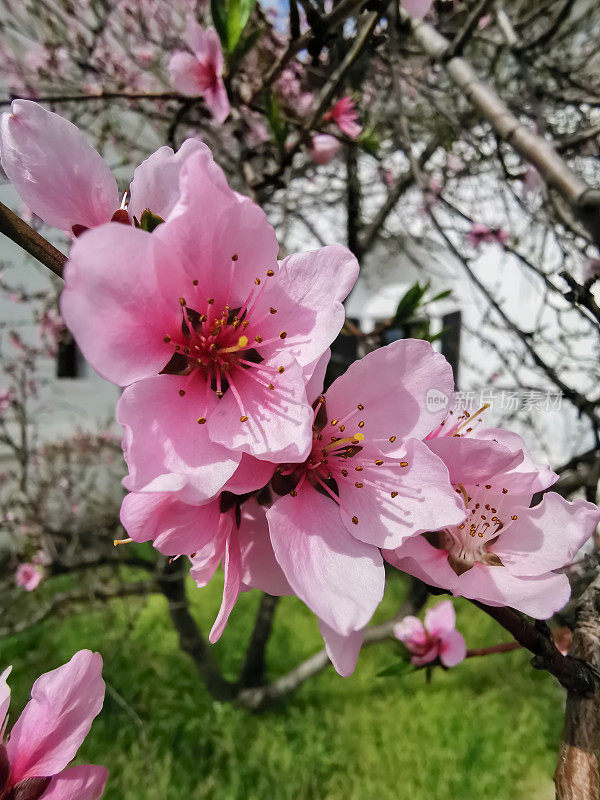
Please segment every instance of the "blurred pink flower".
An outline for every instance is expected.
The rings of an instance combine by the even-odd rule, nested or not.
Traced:
[[[362,126],[357,122],[358,116],[354,102],[350,96],[343,96],[330,111],[325,114],[323,118],[325,122],[331,120],[336,123],[340,130],[352,139],[356,139],[362,133]]]
[[[491,228],[485,224],[474,222],[471,227],[465,238],[468,243],[477,250],[483,243],[497,243],[501,245],[505,245],[509,238],[509,234],[506,230],[499,228]]]
[[[312,136],[312,145],[310,151],[310,155],[313,162],[319,165],[325,165],[331,161],[337,153],[340,147],[340,142],[334,137],[328,134],[317,134]]]
[[[15,582],[17,586],[21,587],[27,591],[33,591],[39,584],[42,578],[42,573],[35,564],[29,563],[21,563],[18,567],[15,574]]]
[[[33,685],[30,700],[13,726],[9,736],[4,736],[7,714],[10,701],[10,690],[7,683],[10,667],[0,675],[0,797],[29,800],[98,800],[103,793],[108,774],[104,767],[88,765],[67,768],[89,731],[93,720],[101,710],[104,698],[105,686],[101,676],[102,660],[99,654],[82,649],[74,655],[68,663],[39,677]]]
[[[188,33],[187,40],[194,54],[181,51],[172,54],[169,64],[169,73],[174,87],[183,94],[190,96],[202,96],[217,122],[222,124],[230,113],[230,106],[222,76],[223,70],[223,55],[218,34],[213,27],[203,30],[192,16],[188,21]]]
[[[585,283],[593,281],[600,277],[600,258],[588,258],[584,264],[583,271],[583,279]]]
[[[434,608],[426,611],[424,624],[416,617],[408,615],[394,626],[394,634],[408,649],[412,654],[411,663],[416,666],[421,666],[439,659],[445,667],[452,667],[464,660],[466,653],[466,647],[464,638],[455,628],[456,620],[454,608],[451,600],[439,602]]]
[[[423,18],[430,10],[434,0],[401,0],[401,4],[406,12],[417,18]]]

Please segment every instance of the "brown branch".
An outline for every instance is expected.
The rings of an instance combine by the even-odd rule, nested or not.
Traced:
[[[241,691],[237,699],[237,703],[244,708],[255,711],[263,710],[297,690],[307,681],[321,672],[330,665],[330,660],[324,648],[287,673],[266,686],[246,689]],[[429,592],[428,588],[420,581],[413,578],[408,594],[397,615],[383,623],[366,628],[362,647],[370,646],[384,641],[393,638],[393,629],[397,622],[405,616],[417,613],[426,602]]]
[[[522,649],[522,645],[516,641],[500,643],[499,644],[482,648],[476,648],[468,649],[466,653],[466,658],[470,658],[490,655],[500,653],[511,652],[518,649]]]
[[[92,587],[88,590],[57,593],[48,604],[39,609],[35,614],[22,622],[8,625],[0,630],[0,638],[17,634],[28,630],[57,615],[64,610],[75,604],[92,602],[96,600],[101,601],[108,601],[113,599],[132,596],[147,595],[158,591],[156,583],[152,581],[138,581],[130,583]]]
[[[244,663],[240,676],[240,685],[244,687],[253,687],[260,686],[265,683],[266,665],[265,657],[267,644],[271,635],[274,615],[280,598],[263,593],[260,602]]]
[[[59,277],[62,277],[63,269],[67,257],[6,206],[0,202],[0,231]]]
[[[233,700],[237,691],[236,684],[226,680],[222,675],[206,641],[190,612],[186,592],[184,571],[181,558],[170,562],[166,559],[162,559],[157,574],[158,585],[168,603],[168,610],[174,627],[177,632],[181,649],[191,657],[211,696],[218,700]]]
[[[564,656],[556,646],[546,623],[538,621],[533,625],[527,621],[523,615],[511,608],[487,606],[473,599],[472,603],[481,609],[511,633],[517,642],[533,653],[532,666],[549,671],[569,692],[579,697],[593,697],[600,684],[600,672],[591,664],[582,658],[570,655]]]
[[[565,720],[557,767],[554,776],[556,791],[556,800],[599,800],[598,752],[600,747],[600,691],[590,696],[584,697],[574,692],[568,692],[565,714]],[[596,669],[600,669],[600,575],[584,592],[577,605],[575,630],[570,654],[593,665]]]

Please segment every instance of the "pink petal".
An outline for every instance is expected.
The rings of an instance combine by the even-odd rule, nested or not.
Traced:
[[[213,577],[218,566],[225,557],[226,542],[233,529],[233,516],[230,514],[222,514],[217,531],[216,531],[213,539],[192,556],[191,560],[192,564],[190,571],[190,576],[200,588],[206,586]]]
[[[174,52],[169,61],[168,69],[171,82],[174,88],[182,94],[189,96],[202,96],[204,88],[204,81],[199,79],[198,72],[198,59],[193,55],[184,51]]]
[[[312,404],[323,391],[324,381],[327,367],[331,358],[331,349],[328,347],[324,354],[309,365],[303,367],[303,371],[306,382],[306,391],[308,403]]]
[[[236,495],[240,495],[263,488],[270,480],[275,470],[275,466],[272,462],[259,460],[244,452],[238,466],[232,476],[223,487],[223,491],[228,491]]]
[[[226,538],[225,551],[223,561],[224,585],[222,603],[215,621],[209,635],[209,643],[215,643],[220,638],[239,595],[241,588],[241,573],[242,569],[240,549],[236,534],[232,533]]]
[[[426,642],[427,635],[423,625],[419,619],[412,615],[407,615],[394,625],[393,631],[396,638],[400,641],[407,644],[413,641]]]
[[[424,653],[419,655],[413,654],[411,658],[411,663],[415,666],[420,667],[437,659],[439,655],[439,647],[437,642],[433,642],[430,648]]]
[[[308,456],[312,443],[312,430],[313,412],[306,399],[304,379],[301,368],[291,356],[283,353],[261,362],[260,369],[273,371],[262,381],[271,380],[275,387],[274,391],[269,391],[266,383],[259,383],[249,376],[256,374],[257,369],[237,370],[231,375],[235,380],[235,386],[243,402],[243,410],[239,405],[234,393],[228,390],[208,419],[207,427],[211,439],[233,451],[249,453],[253,456],[274,462],[301,462]],[[277,369],[283,366],[284,370],[282,374],[277,373]],[[242,422],[242,416],[249,418]]]
[[[204,380],[197,372],[187,376],[161,375],[141,381],[130,386],[124,391],[117,408],[117,420],[125,428],[124,453],[130,472],[125,487],[131,491],[179,491],[179,500],[192,503],[204,502],[215,497],[234,473],[239,463],[240,455],[229,451],[209,438],[207,424],[199,424],[198,419],[206,419],[219,403],[214,394],[206,391]]]
[[[401,4],[405,11],[416,18],[423,18],[429,11],[432,5],[432,0],[401,0]]]
[[[255,588],[274,596],[284,596],[294,594],[283,572],[276,559],[271,542],[266,516],[266,510],[252,498],[243,504],[241,521],[237,535],[241,551],[242,565],[242,582],[249,588]]]
[[[144,161],[135,169],[133,179],[130,186],[131,198],[128,207],[128,211],[131,217],[136,217],[139,221],[144,210],[148,209],[165,220],[179,199],[179,179],[180,171],[187,158],[197,151],[208,151],[206,145],[198,139],[191,138],[184,141],[176,153],[169,147],[165,146],[161,147]]]
[[[100,711],[103,704],[105,685],[101,677],[102,660],[99,654],[82,649],[74,655],[68,663],[41,676],[33,685],[30,700],[12,729],[10,738],[6,746],[11,769],[11,782],[15,784],[29,777],[52,776],[63,770],[73,758],[90,729],[93,720]]]
[[[228,118],[230,111],[230,105],[226,89],[222,79],[218,79],[217,84],[204,92],[204,99],[214,118],[217,123],[221,124]]]
[[[43,800],[97,800],[102,796],[108,776],[108,772],[104,767],[91,765],[84,765],[68,768],[53,778],[47,790],[43,795]]]
[[[464,506],[449,481],[446,466],[421,441],[411,439],[406,444],[403,460],[383,457],[380,451],[367,447],[360,453],[362,469],[360,473],[352,472],[348,480],[338,479],[339,495],[342,503],[341,516],[349,532],[360,540],[376,546],[391,549],[399,546],[409,537],[419,533],[461,523],[465,517]],[[368,417],[363,430],[367,438],[371,433],[372,417]],[[327,400],[328,413],[334,412],[341,419],[340,411]],[[377,460],[384,460],[384,465],[375,465]],[[348,459],[350,470],[353,460]]]
[[[340,147],[340,142],[334,137],[328,134],[318,134],[312,136],[312,145],[310,151],[310,156],[314,163],[318,165],[325,165],[331,161],[337,153]]]
[[[203,310],[208,297],[214,298],[215,308],[222,309],[227,304],[232,308],[240,307],[255,288],[255,281],[258,276],[263,280],[268,269],[278,272],[277,257],[279,246],[273,229],[262,210],[247,198],[242,197],[231,190],[221,169],[215,164],[208,151],[200,151],[187,158],[180,171],[180,198],[167,223],[158,227],[151,237],[160,239],[186,276],[185,297],[190,307],[200,304]],[[196,290],[191,284],[193,280],[198,282]],[[179,295],[174,294],[175,303]]]
[[[384,582],[383,564],[378,550],[355,539],[347,532],[340,519],[338,507],[332,499],[322,496],[306,482],[296,497],[288,495],[277,500],[266,513],[275,555],[294,591],[319,618],[343,636],[365,627],[383,596]]]
[[[449,565],[447,552],[436,548],[429,544],[423,536],[415,536],[406,540],[401,547],[393,551],[387,550],[383,551],[384,558],[390,563],[402,571],[414,576],[428,584],[446,589],[455,595],[460,594],[455,590],[457,587],[458,577]]]
[[[456,623],[456,617],[454,607],[452,601],[448,600],[437,603],[435,607],[428,609],[425,615],[425,627],[431,636],[441,638],[455,629]]]
[[[457,630],[452,630],[443,637],[440,646],[439,656],[443,665],[450,668],[456,665],[465,659],[466,655],[466,644],[463,636]]]
[[[348,635],[344,636],[338,633],[324,622],[319,619],[319,627],[325,646],[327,654],[335,669],[341,677],[348,677],[354,673],[358,657],[363,640],[364,634],[364,629],[353,631]]]
[[[473,568],[462,574],[458,580],[454,593],[493,606],[509,606],[538,619],[548,619],[565,606],[570,596],[570,585],[566,575],[550,574],[531,577],[518,577],[511,574],[507,569],[500,567],[488,567],[476,563]]]
[[[524,576],[541,575],[568,565],[574,558],[579,550],[592,535],[600,520],[600,510],[592,503],[579,499],[569,502],[554,492],[545,494],[540,504],[532,508],[514,509],[518,519],[510,524],[505,532],[501,532],[497,542],[489,548],[498,555],[506,568],[514,575]]]
[[[345,310],[342,303],[354,285],[358,276],[359,266],[353,254],[345,247],[332,245],[314,251],[290,255],[280,263],[280,272],[268,287],[272,289],[261,306],[267,311],[271,305],[277,308],[277,314],[269,315],[261,327],[261,334],[264,339],[278,336],[282,329],[286,330],[285,347],[303,367],[322,356],[339,333],[345,320]],[[268,354],[281,347],[279,342],[260,350]]]
[[[181,307],[176,296],[173,305],[162,295],[161,286],[156,270],[167,270],[171,284],[178,284],[175,266],[168,258],[168,253],[158,249],[155,235],[117,223],[111,223],[84,234],[73,244],[65,272],[65,286],[61,298],[61,314],[87,360],[106,379],[123,386],[160,372],[173,355],[173,347],[164,341],[165,336],[181,328]],[[179,285],[175,293],[183,293]]]
[[[221,45],[219,37],[215,29],[211,27],[204,29],[199,25],[192,15],[188,19],[187,42],[198,58],[204,61],[211,63],[217,76],[221,76],[223,64],[223,57]]]
[[[435,392],[446,398],[449,404],[453,394],[453,380],[451,367],[442,355],[434,352],[430,344],[424,341],[407,339],[398,341],[370,353],[350,366],[344,375],[337,379],[327,391],[327,406],[335,409],[335,413],[339,419],[356,410],[358,404],[365,406],[360,416],[353,417],[357,421],[363,419],[367,428],[370,442],[377,440],[377,445],[385,452],[394,453],[406,438],[422,439],[440,424],[446,415],[447,405],[443,407],[426,401]],[[395,444],[389,441],[392,436],[396,437]]]
[[[153,541],[154,546],[162,553],[169,556],[190,555],[200,550],[216,536],[221,516],[218,500],[201,506],[191,505],[181,502],[176,495],[168,493],[158,493],[142,492],[128,494],[123,500],[120,516],[121,522],[130,537],[137,542]]]
[[[9,708],[11,695],[7,680],[12,668],[9,665],[0,675],[0,740],[3,738],[2,735],[3,728],[7,713]]]
[[[512,495],[520,494],[531,498],[535,493],[544,491],[558,480],[559,476],[546,465],[535,462],[531,457],[522,438],[518,434],[499,428],[477,429],[472,436],[477,439],[494,441],[514,452],[523,451],[523,459],[519,464],[515,465],[503,479],[505,488],[508,488]]]
[[[506,447],[490,440],[481,440],[455,436],[442,436],[427,441],[427,445],[433,453],[442,459],[449,471],[450,481],[454,484],[472,484],[483,483],[488,479],[499,473],[503,473],[522,463],[524,454],[522,450],[512,451]]]
[[[48,224],[70,233],[74,224],[91,228],[108,221],[119,206],[117,184],[104,160],[87,142],[81,131],[70,122],[30,101],[16,99],[11,106],[11,113],[3,114],[0,126],[0,152],[4,171],[27,207]]]

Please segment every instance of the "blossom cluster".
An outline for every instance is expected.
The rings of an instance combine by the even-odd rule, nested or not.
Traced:
[[[149,541],[167,557],[189,557],[192,577],[199,587],[208,584],[220,564],[225,576],[222,604],[209,637],[219,639],[240,593],[254,587],[273,595],[295,594],[315,613],[330,658],[341,675],[353,672],[365,628],[383,597],[386,562],[443,590],[490,605],[509,605],[537,618],[548,618],[569,599],[569,581],[561,572],[594,531],[600,511],[584,499],[570,502],[551,492],[531,508],[533,496],[548,489],[558,476],[532,459],[520,437],[506,431],[476,427],[467,414],[456,422],[444,420],[446,406],[426,402],[429,396],[453,397],[453,374],[445,358],[424,341],[404,339],[365,355],[323,392],[323,382],[331,345],[344,323],[344,301],[358,277],[358,263],[350,250],[336,245],[279,259],[279,243],[264,213],[253,201],[233,191],[205,143],[189,138],[176,153],[164,146],[139,166],[122,204],[108,167],[72,124],[30,102],[16,100],[2,121],[1,159],[5,171],[26,204],[44,221],[67,232],[73,239],[61,301],[61,314],[87,360],[106,379],[124,388],[116,415],[125,432],[123,446],[128,472],[120,520],[133,542]],[[449,660],[460,655],[455,640]]]

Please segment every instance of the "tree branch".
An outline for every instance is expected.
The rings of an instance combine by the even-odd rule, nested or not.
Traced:
[[[63,269],[67,257],[6,206],[0,202],[0,231],[59,277],[62,277]]]
[[[600,672],[591,664],[582,658],[570,655],[564,656],[556,646],[546,622],[537,621],[535,625],[530,624],[519,612],[507,607],[494,607],[472,600],[471,602],[481,609],[511,633],[517,642],[534,654],[531,664],[537,669],[546,669],[570,692],[576,697],[593,697],[600,685]]]
[[[556,791],[556,800],[599,800],[598,751],[600,747],[600,692],[584,697],[570,690],[567,697],[564,726],[557,767],[554,776]],[[600,576],[598,576],[582,595],[577,606],[576,619],[571,656],[583,659],[600,670]]]
[[[172,560],[162,559],[156,576],[160,589],[167,600],[169,613],[174,627],[178,634],[180,646],[192,659],[211,696],[218,700],[233,700],[237,690],[236,684],[228,681],[222,676],[218,666],[199,628],[190,612],[186,593],[184,572],[181,559]]]
[[[263,593],[261,598],[252,633],[246,654],[245,661],[240,674],[240,686],[245,687],[253,687],[260,686],[265,683],[266,665],[266,648],[271,634],[274,615],[280,598]]]

